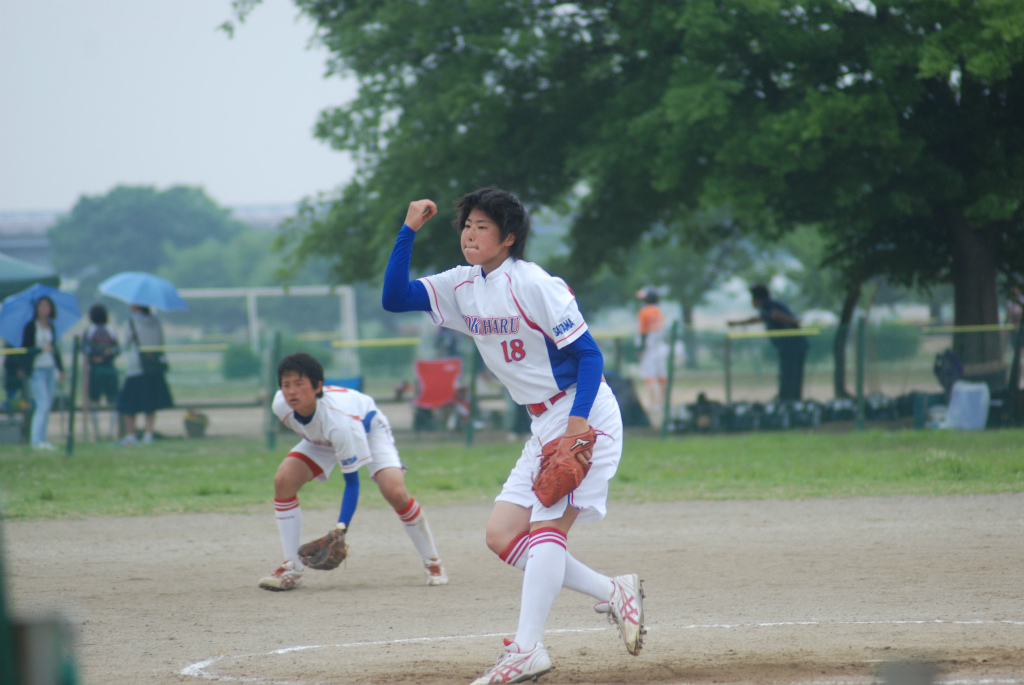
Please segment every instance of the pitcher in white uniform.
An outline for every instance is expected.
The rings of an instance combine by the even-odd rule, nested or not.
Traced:
[[[641,579],[634,572],[611,577],[591,569],[567,552],[567,535],[575,521],[601,520],[605,515],[609,481],[616,472],[622,452],[622,422],[617,400],[603,378],[603,358],[566,282],[523,258],[530,229],[529,214],[516,196],[498,189],[484,188],[465,195],[455,203],[456,220],[462,251],[468,264],[410,282],[409,265],[415,234],[438,210],[430,199],[412,201],[392,252],[384,278],[383,305],[388,312],[427,311],[435,324],[471,336],[489,370],[504,384],[514,401],[527,407],[532,417],[531,435],[497,498],[486,528],[486,544],[503,561],[524,571],[519,623],[514,640],[505,640],[505,653],[473,684],[523,682],[554,668],[542,641],[544,626],[555,599],[563,586],[596,598],[595,610],[616,624],[630,654],[638,655],[644,635]],[[539,468],[542,445],[552,439],[585,431],[589,422],[599,433],[590,457],[592,466],[578,488],[551,507],[543,506],[532,491],[532,482]]]

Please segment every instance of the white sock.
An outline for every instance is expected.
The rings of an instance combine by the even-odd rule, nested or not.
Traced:
[[[439,558],[436,549],[434,541],[425,513],[414,498],[410,498],[409,504],[400,511],[396,509],[396,513],[402,521],[406,532],[423,560],[434,560]]]
[[[285,561],[293,561],[297,569],[302,569],[302,564],[298,557],[298,549],[300,544],[302,525],[302,511],[297,496],[289,500],[282,501],[275,498],[274,503],[277,522]]]
[[[566,560],[563,587],[588,595],[600,601],[608,601],[613,587],[611,578],[592,569],[578,560],[566,551]],[[524,533],[514,539],[499,557],[508,564],[525,571],[527,558],[526,552],[529,544],[529,535]]]
[[[562,586],[565,573],[566,549],[566,537],[560,530],[552,527],[545,527],[533,531],[530,536],[529,550],[523,582],[519,622],[515,641],[522,651],[529,650],[542,640],[544,627],[552,606]]]

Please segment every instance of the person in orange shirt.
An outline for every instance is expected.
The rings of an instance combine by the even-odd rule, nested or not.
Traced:
[[[668,349],[665,338],[665,317],[658,305],[659,295],[652,289],[645,289],[638,292],[637,296],[645,301],[638,314],[638,335],[637,340],[640,376],[644,380],[651,409],[656,410],[660,408],[667,384],[667,365]]]

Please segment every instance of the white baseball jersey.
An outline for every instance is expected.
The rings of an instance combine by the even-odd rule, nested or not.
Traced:
[[[509,258],[485,277],[480,266],[460,266],[420,279],[428,292],[433,323],[471,335],[486,365],[508,390],[513,400],[519,404],[530,404],[544,401],[575,382],[577,377],[576,360],[563,349],[586,332],[587,326],[579,310],[573,293],[561,278],[554,277],[532,262]]]
[[[275,395],[272,406],[274,412],[283,423],[314,445],[333,449],[340,467],[344,473],[353,472],[371,460],[371,452],[367,438],[370,422],[379,412],[373,399],[367,395],[353,390],[336,386],[324,386],[322,398],[318,398],[316,411],[309,424],[303,424],[296,419],[293,411],[279,390]]]

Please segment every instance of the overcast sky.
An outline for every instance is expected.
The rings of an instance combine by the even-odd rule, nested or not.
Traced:
[[[335,187],[349,178],[353,169],[348,157],[311,138],[319,110],[344,103],[354,95],[354,84],[337,78],[323,79],[327,50],[307,47],[314,29],[289,0],[265,0],[231,38],[216,28],[231,16],[230,0],[0,0],[0,211],[69,210],[81,195],[102,195],[119,184],[154,185],[161,189],[177,184],[202,186],[219,205],[291,204],[306,196]]]

